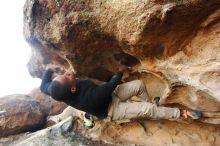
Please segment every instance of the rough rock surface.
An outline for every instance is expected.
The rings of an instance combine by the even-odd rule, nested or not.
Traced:
[[[97,121],[95,127],[89,130],[82,127],[81,120],[78,120],[70,116],[70,117],[55,125],[39,131],[32,133],[23,134],[21,138],[14,140],[6,139],[0,139],[0,146],[8,145],[9,146],[26,146],[33,145],[31,146],[47,145],[45,146],[52,145],[79,146],[83,145],[94,146],[114,146],[116,145],[121,146],[125,145],[127,146],[140,145],[165,146],[163,145],[172,146],[191,146],[195,145],[214,146],[218,146],[220,142],[218,136],[220,133],[218,128],[211,125],[205,125],[200,123],[186,124],[182,124],[174,122],[162,121],[148,121],[142,122],[138,121],[120,124],[112,123],[105,123],[102,121]],[[82,134],[88,137],[92,137],[93,141],[90,139],[84,137],[80,134]],[[104,140],[109,143],[107,144],[99,141],[100,139]]]
[[[3,97],[1,97],[0,104],[0,136],[6,136],[12,134],[20,133],[26,131],[31,131],[39,129],[44,123],[46,119],[45,114],[41,111],[40,104],[31,97],[26,95],[14,94],[16,95],[10,95]]]
[[[141,120],[122,122],[123,121],[110,122],[106,122],[102,120],[95,120],[95,126],[91,129],[87,129],[83,127],[83,117],[84,113],[69,106],[69,107],[64,110],[61,114],[54,116],[50,117],[50,121],[57,123],[61,119],[67,119],[72,116],[76,117],[80,117],[74,124],[74,131],[80,134],[92,139],[93,141],[97,141],[101,140],[109,144],[118,145],[127,145],[131,144],[142,145],[163,146],[165,145],[172,146],[170,145],[176,146],[174,145],[192,146],[196,143],[197,145],[218,146],[220,143],[219,138],[220,130],[220,126],[213,125],[196,122],[190,122],[182,121],[181,123],[177,122],[172,122],[164,120],[157,121],[147,120]]]
[[[197,145],[218,146],[220,143],[219,138],[220,130],[220,126],[216,127],[211,125],[207,125],[199,123],[181,123],[165,121],[155,121],[148,120],[144,121],[135,121],[121,124],[113,123],[108,124],[101,122],[100,123],[96,122],[96,127],[90,130],[86,130],[81,127],[79,131],[82,131],[83,135],[86,135],[96,140],[101,139],[109,143],[114,144],[123,144],[127,145],[130,144],[160,146],[192,146]]]
[[[40,103],[41,108],[44,114],[45,113],[47,115],[56,115],[62,113],[63,111],[67,106],[65,103],[61,102],[59,102],[53,99],[49,96],[41,92],[39,88],[35,88],[37,89],[33,89],[29,94],[29,96],[33,97],[34,99]]]
[[[76,119],[72,118],[74,117],[69,117],[63,121],[51,127],[38,131],[34,133],[29,133],[21,135],[21,136],[23,136],[16,140],[5,139],[0,140],[0,145],[1,146],[1,144],[11,146],[31,146],[29,145],[36,146],[48,146],[52,145],[69,146],[87,146],[85,145],[92,146],[90,145],[99,146],[113,146],[109,144],[103,144],[103,142],[95,141],[90,140],[72,131],[72,126]]]
[[[203,122],[215,124],[220,124],[220,93],[219,89],[220,59],[220,4],[219,0],[178,0],[140,0],[136,1],[130,0],[116,0],[112,1],[102,0],[93,0],[89,1],[85,0],[27,0],[24,9],[24,34],[27,41],[32,47],[32,57],[28,65],[31,75],[35,77],[41,77],[46,67],[52,64],[58,64],[68,69],[68,64],[66,60],[70,60],[71,64],[79,76],[85,76],[104,81],[116,71],[117,67],[123,64],[128,65],[132,67],[132,71],[123,77],[125,81],[139,78],[144,80],[151,96],[160,96],[162,99],[160,104],[169,104],[181,107],[202,111],[204,116]]]

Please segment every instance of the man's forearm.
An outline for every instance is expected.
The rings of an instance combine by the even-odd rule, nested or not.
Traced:
[[[40,87],[41,91],[49,95],[48,90],[47,92],[48,87],[52,81],[52,76],[54,72],[52,69],[48,69],[48,71],[47,69],[43,75],[42,80]]]
[[[115,85],[116,87],[118,83],[121,79],[123,75],[123,72],[118,71],[110,80],[109,83],[111,83]]]

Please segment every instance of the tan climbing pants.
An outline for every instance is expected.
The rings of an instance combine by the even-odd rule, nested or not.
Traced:
[[[133,119],[140,118],[161,119],[175,119],[179,118],[180,114],[180,110],[177,108],[173,108],[158,106],[155,104],[151,103],[151,100],[149,96],[145,85],[143,81],[141,80],[135,80],[133,81],[121,84],[117,86],[113,93],[113,97],[112,102],[109,107],[108,114],[108,118],[109,118],[114,121],[116,120]],[[139,100],[134,101],[130,100],[132,96],[136,96]]]

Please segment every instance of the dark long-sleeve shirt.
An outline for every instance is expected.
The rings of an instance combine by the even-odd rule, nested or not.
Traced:
[[[91,114],[101,119],[105,118],[107,116],[108,110],[109,105],[112,99],[112,93],[120,80],[123,74],[122,72],[117,72],[110,80],[110,81],[101,85],[97,85],[92,82],[93,81],[87,80],[76,80],[76,92],[67,94],[67,97],[63,97],[62,99],[64,99],[62,101],[71,106],[75,108]],[[41,91],[49,95],[48,88],[50,84],[52,81],[51,76],[52,78],[53,71],[50,69],[45,72],[43,76],[41,85],[40,87]]]

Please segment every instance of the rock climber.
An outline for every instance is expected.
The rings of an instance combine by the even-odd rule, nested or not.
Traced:
[[[201,117],[201,112],[196,111],[180,110],[179,108],[175,108],[159,106],[157,104],[160,98],[159,97],[155,98],[156,103],[152,102],[145,85],[142,80],[136,80],[120,84],[119,83],[123,75],[123,73],[126,69],[126,67],[120,67],[115,75],[107,82],[103,84],[99,85],[95,84],[90,80],[84,80],[76,78],[74,74],[69,72],[59,73],[61,69],[57,68],[51,68],[46,70],[43,75],[41,85],[40,87],[41,91],[49,95],[54,99],[58,101],[61,101],[79,110],[83,111],[87,113],[85,116],[87,120],[90,120],[90,114],[100,119],[108,118],[114,121],[116,120],[131,119],[139,118],[162,119],[179,119],[183,117],[190,117],[194,119],[197,119]],[[130,100],[133,96],[137,97],[139,101],[134,101]]]

